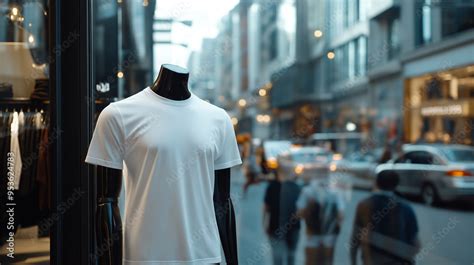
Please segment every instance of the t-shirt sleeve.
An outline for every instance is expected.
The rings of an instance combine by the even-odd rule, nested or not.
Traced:
[[[123,165],[124,143],[125,145],[124,134],[120,114],[114,105],[110,104],[100,114],[91,140],[85,162],[91,164],[98,165],[110,168],[119,169],[123,169]]]
[[[229,168],[238,165],[242,163],[232,122],[228,114],[224,111],[225,118],[224,119],[224,123],[220,133],[221,137],[220,142],[218,149],[218,154],[214,162],[214,166],[215,170]]]

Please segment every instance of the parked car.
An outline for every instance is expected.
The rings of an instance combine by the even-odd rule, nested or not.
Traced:
[[[309,146],[303,147],[291,147],[288,151],[281,153],[278,157],[278,174],[284,179],[292,179],[299,178],[306,180],[316,177],[326,178],[329,176],[330,166],[333,156],[333,154],[325,149],[319,147]]]
[[[376,173],[387,170],[392,170],[398,173],[400,180],[397,190],[401,194],[419,195],[426,204],[431,205],[441,201],[449,201],[461,199],[474,199],[474,147],[459,145],[425,144],[415,145],[404,145],[402,154],[387,163],[379,165],[376,170]]]

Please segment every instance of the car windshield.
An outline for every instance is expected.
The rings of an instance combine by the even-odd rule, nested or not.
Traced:
[[[266,158],[269,159],[277,157],[280,154],[289,150],[291,146],[291,142],[289,141],[266,141],[268,142],[264,142],[264,149]]]
[[[449,160],[455,162],[474,162],[474,149],[445,149],[444,152]]]
[[[293,161],[300,163],[320,162],[326,162],[329,160],[330,154],[328,153],[311,153],[303,152],[299,152],[291,155]]]
[[[370,153],[364,153],[366,154],[358,153],[353,153],[349,155],[347,155],[347,160],[355,162],[373,162],[375,159],[375,155],[374,155]]]

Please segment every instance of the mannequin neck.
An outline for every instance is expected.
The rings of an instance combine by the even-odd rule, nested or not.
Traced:
[[[161,68],[158,77],[150,88],[156,93],[161,96],[173,100],[183,100],[188,99],[191,95],[188,86],[189,72],[184,68],[174,65],[169,64],[165,64],[161,66]]]

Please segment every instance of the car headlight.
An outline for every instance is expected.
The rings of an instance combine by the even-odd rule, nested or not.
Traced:
[[[342,160],[343,157],[342,154],[338,153],[334,154],[333,154],[332,158],[334,161],[338,161]]]
[[[277,169],[278,167],[278,163],[276,159],[272,158],[271,158],[267,160],[267,167],[271,169]]]
[[[296,165],[294,169],[294,172],[299,175],[299,174],[303,173],[304,169],[304,166],[300,164],[298,165]]]

